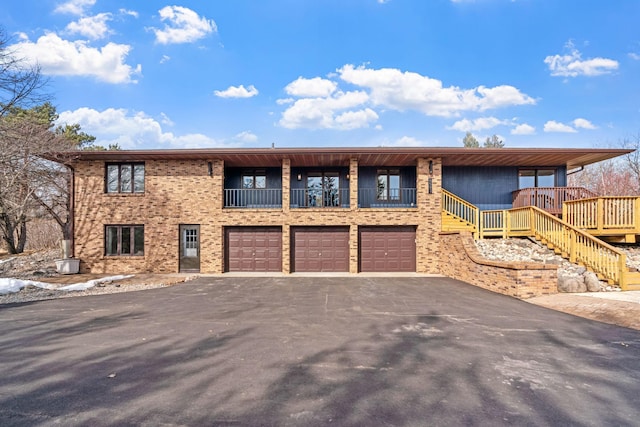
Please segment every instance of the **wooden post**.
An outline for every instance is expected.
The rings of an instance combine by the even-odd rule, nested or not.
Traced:
[[[509,237],[509,231],[511,227],[510,214],[508,210],[503,210],[503,238],[505,239]]]
[[[628,290],[627,289],[627,279],[626,275],[628,268],[627,270],[626,263],[626,256],[624,253],[620,255],[619,264],[619,285],[622,291]]]
[[[640,197],[636,197],[634,201],[633,208],[634,210],[633,215],[635,234],[640,234]]]
[[[596,224],[597,230],[600,234],[603,232],[604,218],[604,199],[602,198],[598,198],[597,201],[597,217]]]
[[[569,255],[569,260],[571,263],[575,263],[576,261],[577,238],[576,232],[574,230],[570,230]]]

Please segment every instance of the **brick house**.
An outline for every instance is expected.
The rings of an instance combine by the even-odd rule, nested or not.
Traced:
[[[73,253],[81,262],[81,272],[150,272],[163,273],[186,272],[219,273],[243,271],[308,272],[394,272],[441,273],[441,217],[443,188],[485,209],[511,208],[514,192],[523,187],[565,187],[567,174],[577,168],[624,154],[630,150],[604,149],[443,148],[286,148],[264,149],[204,149],[77,152],[68,164],[72,169]]]

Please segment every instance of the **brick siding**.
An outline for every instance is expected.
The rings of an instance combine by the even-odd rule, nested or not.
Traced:
[[[440,273],[441,187],[441,159],[417,159],[417,206],[412,208],[385,208],[361,209],[357,207],[358,162],[355,158],[349,162],[351,208],[318,208],[290,209],[289,204],[291,165],[288,159],[282,161],[282,192],[283,207],[278,209],[223,209],[224,162],[216,159],[196,160],[149,160],[145,162],[145,194],[108,194],[104,191],[105,163],[101,161],[80,161],[75,166],[74,255],[81,260],[81,271],[97,273],[127,273],[144,272],[171,273],[179,271],[179,224],[200,224],[201,273],[222,273],[224,268],[224,226],[280,226],[283,232],[282,269],[285,274],[291,271],[290,226],[350,226],[350,273],[358,273],[358,226],[416,226],[416,272],[436,274]],[[142,224],[145,228],[145,256],[104,256],[104,226],[110,224]],[[213,174],[209,175],[209,161],[213,167]]]
[[[445,275],[491,291],[522,299],[557,293],[557,265],[522,262],[504,262],[488,260],[481,256],[469,232],[451,233],[440,233],[441,259],[441,272]]]

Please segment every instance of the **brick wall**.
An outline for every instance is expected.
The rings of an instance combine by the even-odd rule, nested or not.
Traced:
[[[75,226],[75,256],[81,260],[81,272],[122,273],[145,272],[172,273],[179,270],[179,224],[199,224],[201,237],[201,273],[222,273],[224,268],[224,226],[280,226],[283,232],[283,272],[290,273],[290,226],[350,226],[350,273],[358,272],[358,226],[365,225],[393,226],[416,225],[416,258],[417,272],[439,274],[441,214],[441,163],[439,159],[417,159],[417,206],[412,208],[360,209],[354,201],[357,196],[358,164],[355,158],[349,163],[351,205],[348,209],[328,208],[289,209],[289,195],[291,166],[288,159],[282,159],[283,208],[279,209],[224,209],[222,199],[224,184],[224,162],[214,159],[181,161],[145,161],[145,194],[105,194],[104,189],[105,163],[98,161],[83,161],[75,165],[76,192],[74,216]],[[108,225],[141,224],[145,226],[145,254],[141,257],[121,256],[123,257],[104,256],[104,226]],[[209,175],[208,162],[212,162],[213,174]]]
[[[491,291],[523,299],[532,297],[557,293],[557,266],[548,264],[517,262],[503,262],[488,260],[480,255],[469,231],[459,233],[440,233],[441,258],[441,272],[445,275]]]

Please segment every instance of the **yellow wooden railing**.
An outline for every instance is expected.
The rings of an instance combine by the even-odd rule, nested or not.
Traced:
[[[565,201],[563,205],[562,217],[567,223],[596,235],[620,235],[625,234],[634,236],[640,233],[640,197],[634,196],[613,196],[609,197],[598,197],[569,201]]]
[[[448,192],[443,191],[442,202],[442,212],[476,225],[479,238],[494,236],[506,238],[527,236],[534,237],[570,261],[584,266],[597,274],[601,278],[626,290],[631,286],[635,289],[640,289],[640,273],[630,272],[627,266],[625,253],[592,235],[591,233],[579,228],[592,229],[611,227],[626,228],[633,224],[640,224],[640,197],[617,197],[595,198],[576,201],[565,201],[564,213],[583,227],[578,227],[574,224],[558,218],[535,206],[520,207],[506,210],[489,210],[480,212],[477,207]],[[588,218],[600,218],[596,222]]]
[[[474,228],[474,233],[478,233],[479,217],[479,210],[476,206],[453,194],[443,189],[442,192],[442,211],[447,213],[465,222]]]
[[[566,258],[571,262],[580,264],[595,272],[603,279],[610,283],[619,285],[623,290],[627,288],[626,278],[628,271],[626,264],[626,255],[618,249],[556,217],[537,207],[531,206],[505,210],[481,211],[481,223],[480,236],[495,236],[506,237],[528,236],[536,238]]]

